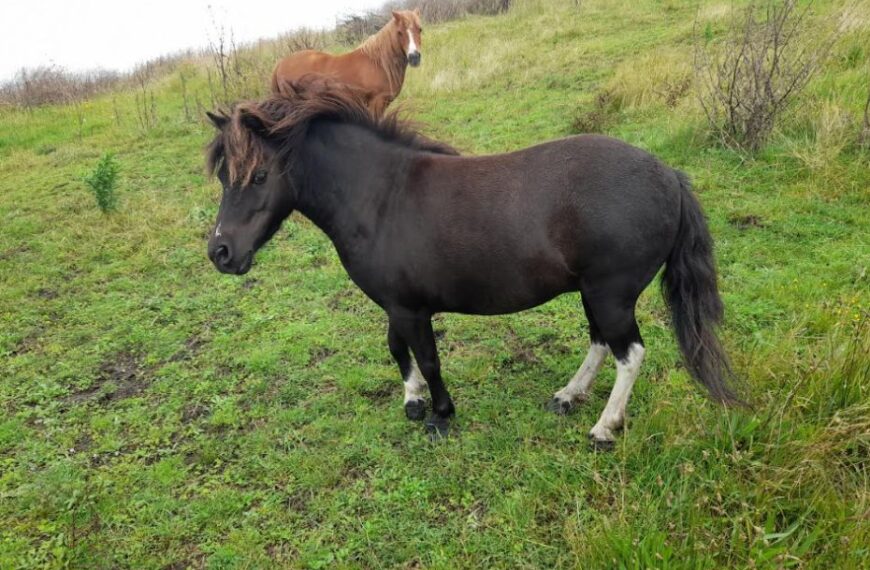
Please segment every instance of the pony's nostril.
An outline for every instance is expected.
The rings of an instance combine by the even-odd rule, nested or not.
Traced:
[[[225,265],[228,260],[230,256],[229,252],[229,248],[225,245],[220,245],[215,249],[214,256],[214,260],[217,264],[221,265]]]

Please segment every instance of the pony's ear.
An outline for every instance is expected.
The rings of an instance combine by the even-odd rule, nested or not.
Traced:
[[[263,138],[267,137],[269,133],[269,129],[263,122],[261,118],[249,112],[242,111],[240,115],[240,119],[243,126],[253,133]]]
[[[419,5],[415,7],[413,11],[419,18],[420,15],[420,9]]]
[[[220,114],[216,114],[206,111],[206,115],[211,122],[218,130],[222,130],[229,120],[225,115]]]
[[[393,9],[392,14],[393,18],[398,25],[402,22],[402,17],[400,13],[394,10]]]

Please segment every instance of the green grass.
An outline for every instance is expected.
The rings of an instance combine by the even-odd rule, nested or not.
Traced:
[[[870,557],[870,278],[870,163],[867,152],[848,142],[820,162],[805,159],[818,149],[818,100],[857,117],[866,95],[870,50],[870,6],[861,2],[835,55],[762,153],[748,158],[709,143],[703,118],[690,93],[669,108],[646,80],[629,81],[664,52],[663,66],[690,54],[694,8],[672,0],[630,2],[525,0],[505,15],[427,27],[422,68],[410,70],[401,103],[435,135],[474,153],[510,150],[569,133],[575,115],[590,110],[600,89],[623,90],[608,132],[644,148],[691,175],[714,232],[727,312],[726,343],[755,405],[754,412],[727,412],[705,400],[682,368],[657,285],[642,296],[639,316],[648,356],[629,407],[630,422],[612,454],[590,453],[585,437],[604,404],[615,374],[608,364],[588,404],[567,419],[548,415],[541,407],[578,367],[588,342],[578,298],[569,295],[522,314],[490,318],[446,315],[436,318],[444,375],[458,407],[459,436],[434,444],[402,414],[400,380],[386,348],[385,316],[349,282],[329,242],[308,221],[294,216],[261,254],[251,274],[240,279],[219,275],[206,259],[204,239],[216,212],[219,188],[202,174],[202,148],[212,134],[204,122],[185,122],[178,77],[171,74],[154,87],[160,123],[147,131],[137,125],[133,93],[117,93],[86,103],[82,140],[74,110],[60,106],[0,117],[0,568],[332,568],[574,567],[591,568],[862,568]],[[120,163],[117,211],[103,216],[81,179],[107,151]],[[202,70],[187,85],[192,99],[209,100]],[[718,21],[730,4],[705,4],[700,17]]]

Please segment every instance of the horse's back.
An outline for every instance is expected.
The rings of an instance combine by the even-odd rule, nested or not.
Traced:
[[[442,195],[446,192],[454,197],[450,201],[468,204],[481,203],[486,211],[495,206],[507,215],[526,219],[555,210],[573,210],[583,213],[583,218],[593,217],[606,218],[646,217],[660,210],[670,214],[679,210],[679,182],[675,171],[644,150],[610,137],[599,135],[578,135],[544,143],[509,153],[471,157],[429,157],[432,166],[425,178],[435,194]]]
[[[335,57],[328,54],[314,50],[301,50],[293,53],[281,59],[276,65],[272,75],[273,81],[273,92],[278,82],[289,81],[294,81],[309,73],[315,73],[328,70],[329,58]]]
[[[511,153],[476,157],[429,156],[411,185],[414,196],[408,210],[420,210],[413,232],[427,235],[427,242],[438,251],[437,258],[445,261],[444,273],[461,268],[461,273],[483,275],[482,282],[531,280],[536,284],[520,287],[531,301],[548,296],[541,291],[557,292],[575,287],[580,276],[598,276],[626,271],[644,274],[657,270],[672,247],[679,223],[680,193],[675,171],[642,150],[607,136],[584,135],[553,141]],[[474,283],[485,295],[489,289],[482,283]]]
[[[335,55],[314,50],[302,50],[294,53],[282,59],[277,63],[272,75],[272,86],[273,92],[278,92],[280,83],[297,81],[306,75],[313,74],[324,75],[366,91],[371,90],[369,76],[371,75],[368,63],[355,52],[351,52],[347,54]]]

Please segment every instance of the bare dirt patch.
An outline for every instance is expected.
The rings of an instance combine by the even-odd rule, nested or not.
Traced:
[[[59,295],[58,291],[53,289],[47,288],[41,288],[36,291],[36,296],[42,299],[49,300],[56,299]]]
[[[169,362],[177,362],[190,360],[195,357],[206,343],[206,340],[197,335],[194,335],[185,342],[184,347],[168,359]]]
[[[502,365],[508,368],[536,365],[540,362],[539,358],[535,355],[534,351],[511,329],[508,333],[506,340],[507,346],[511,354],[504,359]]]
[[[12,356],[18,356],[35,350],[39,345],[40,337],[44,331],[41,327],[37,327],[22,338],[12,350],[10,354]]]
[[[379,386],[374,388],[366,389],[361,390],[361,395],[374,404],[381,404],[392,400],[398,397],[399,380],[394,382],[386,382]]]
[[[19,254],[26,253],[30,251],[30,247],[26,245],[20,245],[6,250],[0,253],[0,261],[4,261],[10,259],[15,256]]]
[[[728,217],[728,223],[740,230],[746,230],[754,228],[762,228],[766,225],[761,217],[756,215],[750,214],[746,215],[740,214],[733,214]]]
[[[100,368],[92,385],[85,389],[72,394],[66,399],[71,403],[77,403],[92,401],[102,405],[132,397],[142,392],[149,384],[147,371],[142,365],[137,356],[128,352],[121,352],[103,363]]]
[[[337,350],[326,346],[317,346],[311,351],[308,363],[308,366],[316,366],[331,356],[336,354]]]

